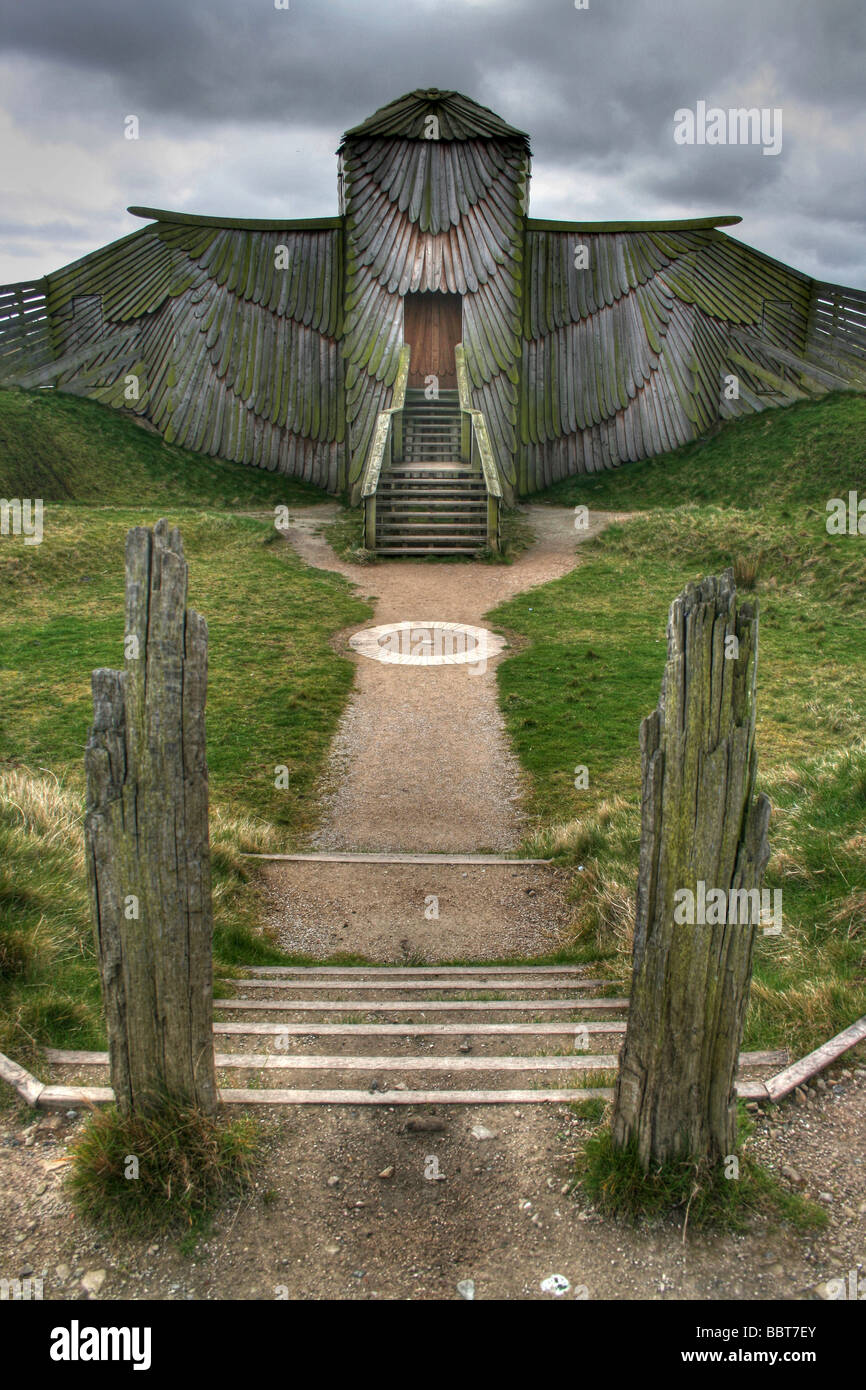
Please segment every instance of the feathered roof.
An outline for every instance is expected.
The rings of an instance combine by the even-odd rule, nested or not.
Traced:
[[[518,141],[529,150],[529,136],[524,132],[510,126],[492,111],[460,93],[433,88],[416,90],[398,98],[379,109],[359,125],[345,132],[340,148],[350,139],[375,137],[395,137],[409,139],[424,139],[427,118],[432,114],[439,119],[439,139],[459,141],[478,139]]]

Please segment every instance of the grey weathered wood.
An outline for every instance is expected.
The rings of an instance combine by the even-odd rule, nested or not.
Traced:
[[[588,1100],[611,1100],[615,1094],[611,1087],[593,1088],[472,1090],[380,1091],[337,1089],[279,1089],[275,1088],[223,1089],[219,1091],[219,1104],[268,1105],[302,1104],[377,1105],[458,1104],[462,1105],[560,1103]],[[112,1088],[45,1086],[37,1103],[40,1108],[63,1109],[73,1105],[90,1106],[109,1103],[115,1098]],[[762,1082],[738,1083],[737,1092],[742,1099],[768,1099]]]
[[[422,999],[412,1002],[396,1000],[320,1000],[288,999],[284,1000],[219,998],[214,1000],[215,1009],[230,1011],[243,1010],[292,1012],[297,1011],[323,1011],[404,1012],[409,1011],[421,1013],[446,1010],[467,1012],[488,1011],[516,1011],[527,1012],[570,1011],[576,1013],[588,1011],[626,1010],[630,1004],[627,998],[600,998],[580,1000],[553,1000],[547,999],[480,1001],[472,999],[463,1001]]]
[[[676,890],[696,890],[698,882],[722,890],[759,888],[768,856],[767,827],[771,807],[765,795],[754,796],[756,761],[754,739],[758,621],[755,604],[737,605],[732,571],[687,587],[671,606],[668,627],[668,656],[658,708],[642,723],[642,822],[630,1012],[616,1092],[612,1138],[619,1149],[635,1139],[643,1167],[685,1155],[719,1161],[736,1147],[735,1077],[750,984],[756,924],[676,925],[673,916]],[[725,659],[725,639],[735,636],[740,646],[737,659]]]
[[[237,1035],[297,1036],[340,1035],[352,1037],[367,1036],[467,1036],[472,1035],[573,1036],[583,1032],[607,1033],[626,1032],[625,1023],[589,1023],[585,1024],[417,1025],[375,1025],[371,1024],[317,1025],[312,1035],[308,1025],[253,1024],[249,1025],[214,1024],[213,1033],[229,1033]],[[108,1066],[108,1052],[47,1048],[44,1053],[46,1061],[68,1066]],[[217,1053],[215,1057],[216,1066],[262,1067],[283,1065],[273,1054]],[[392,1058],[364,1059],[363,1067],[368,1070],[378,1061],[383,1067],[399,1070],[404,1063],[416,1069],[449,1069],[444,1064],[448,1058],[429,1059]],[[739,1065],[751,1068],[784,1065],[788,1060],[787,1050],[740,1053]],[[332,1059],[299,1054],[290,1066],[317,1068],[330,1065]],[[600,1054],[602,1060],[589,1061],[588,1066],[617,1067],[618,1056]],[[553,1058],[557,1065],[579,1066],[567,1058]],[[337,1068],[347,1066],[345,1054],[334,1061]],[[768,1090],[775,1093],[778,1076],[767,1082]],[[518,1058],[520,1065],[533,1063],[533,1057]],[[518,1064],[512,1057],[504,1061],[505,1067]],[[488,1058],[478,1065],[493,1065],[495,1058]],[[458,1065],[463,1066],[463,1059],[452,1058]],[[4,1073],[0,1057],[0,1077]],[[471,1059],[465,1065],[471,1069]]]
[[[543,975],[583,975],[586,966],[494,966],[424,966],[420,967],[384,966],[247,966],[249,977],[288,977],[293,975],[301,979],[318,979],[322,981],[339,977],[360,977],[381,981],[387,977],[408,978],[439,976],[448,977],[458,973],[461,977],[476,976],[491,978],[512,975],[522,975],[539,977]]]
[[[408,991],[455,990],[470,992],[492,989],[499,991],[519,989],[532,990],[578,990],[601,987],[615,982],[600,980],[565,980],[499,979],[485,982],[472,978],[424,980],[424,981],[397,979],[390,982],[386,979],[345,980],[339,979],[325,981],[320,978],[312,980],[280,979],[270,977],[266,979],[246,978],[220,981],[251,989],[341,990],[347,992],[374,990],[404,989]],[[418,1007],[423,1007],[424,1001],[419,1001]]]
[[[614,1070],[619,1060],[615,1054],[522,1055],[446,1056],[438,1055],[417,1057],[335,1054],[237,1053],[215,1053],[216,1069],[266,1070],[387,1071],[445,1071],[552,1070]],[[63,1065],[88,1066],[107,1066],[109,1061],[108,1054],[82,1051],[65,1054],[61,1051],[54,1053],[52,1060]]]
[[[480,1023],[474,1022],[427,1024],[405,1023],[328,1023],[307,1021],[302,1023],[231,1022],[214,1024],[214,1035],[253,1036],[356,1036],[360,1037],[375,1036],[389,1037],[548,1036],[573,1038],[580,1033],[609,1034],[625,1032],[625,1023],[615,1021],[605,1022],[594,1021],[577,1023],[572,1021],[545,1023]]]
[[[39,1108],[56,1110],[65,1109],[72,1105],[82,1105],[89,1108],[99,1104],[109,1104],[115,1100],[115,1091],[110,1087],[47,1085],[42,1090],[36,1103]]]
[[[281,854],[245,853],[243,857],[274,861],[298,862],[391,864],[444,865],[462,865],[477,864],[485,866],[496,866],[547,865],[553,861],[546,859],[523,859],[504,856],[475,854],[463,855],[453,855],[437,853],[418,854],[398,853],[387,854],[354,852],[338,853],[323,852],[315,853]]]
[[[847,1029],[838,1034],[814,1051],[771,1078],[767,1083],[768,1092],[773,1100],[779,1100],[829,1065],[845,1052],[866,1039],[866,1014]]]
[[[374,1091],[365,1090],[285,1089],[225,1089],[220,1091],[220,1102],[225,1104],[279,1105],[290,1104],[388,1105],[463,1105],[561,1103],[598,1099],[610,1100],[613,1094],[611,1088],[593,1088],[472,1090]]]
[[[101,669],[93,673],[94,722],[86,749],[87,797],[85,832],[88,878],[108,1030],[112,1081],[122,1113],[148,1113],[168,1098],[214,1112],[217,1100],[212,1047],[212,921],[204,712],[207,665],[207,628],[204,619],[186,608],[187,570],[179,532],[161,520],[152,531],[137,527],[128,533],[126,547],[126,637],[139,640],[138,656],[128,655],[124,672]]]
[[[0,1079],[13,1086],[24,1101],[31,1105],[38,1105],[40,1096],[45,1091],[45,1084],[41,1082],[29,1072],[11,1059],[0,1053]]]

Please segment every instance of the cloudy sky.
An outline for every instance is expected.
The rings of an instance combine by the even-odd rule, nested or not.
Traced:
[[[866,7],[863,0],[593,0],[582,10],[571,0],[287,0],[192,0],[0,0],[0,284],[39,277],[143,224],[125,211],[129,203],[232,217],[327,216],[337,211],[335,150],[342,132],[400,94],[422,86],[460,90],[530,133],[533,151],[532,216],[580,220],[675,217],[734,212],[745,219],[734,235],[817,277],[866,288]],[[674,140],[675,111],[700,103],[724,109],[745,106],[782,111],[782,150],[772,156],[757,145],[681,145]],[[139,140],[125,139],[126,117],[138,117]]]

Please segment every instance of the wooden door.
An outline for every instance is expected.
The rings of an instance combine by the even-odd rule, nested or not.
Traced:
[[[408,385],[413,388],[424,388],[428,376],[436,376],[440,389],[455,389],[457,384],[454,348],[462,339],[462,300],[460,295],[435,292],[408,293],[404,298],[404,342],[412,347]]]

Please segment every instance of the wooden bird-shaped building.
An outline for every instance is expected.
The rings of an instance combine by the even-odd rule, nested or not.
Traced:
[[[528,136],[464,95],[433,89],[411,92],[345,133],[339,147],[339,215],[314,219],[242,220],[131,208],[149,224],[37,282],[0,287],[0,383],[58,387],[146,417],[170,440],[194,450],[298,477],[367,506],[367,545],[387,553],[476,549],[497,542],[499,504],[541,490],[557,479],[659,454],[699,436],[718,420],[836,389],[866,389],[866,292],[819,282],[731,238],[720,229],[742,219],[730,216],[667,222],[552,222],[529,217],[530,149]]]

